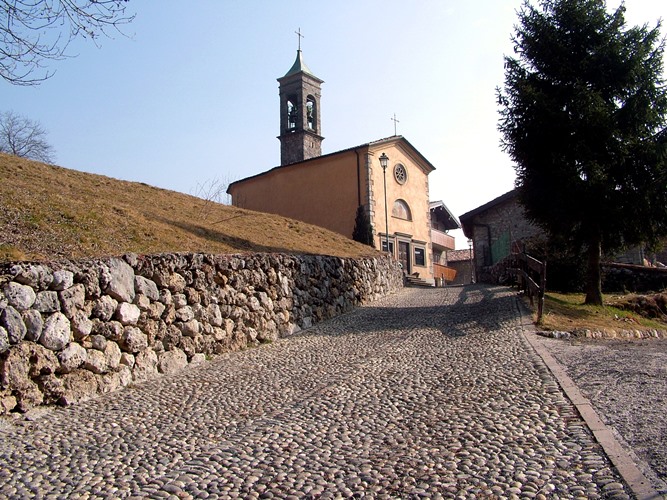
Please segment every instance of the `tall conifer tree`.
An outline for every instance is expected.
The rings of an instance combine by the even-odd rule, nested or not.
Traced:
[[[604,0],[539,0],[535,7],[526,0],[518,14],[519,22],[512,38],[515,56],[505,58],[505,86],[497,91],[500,109],[499,129],[503,136],[503,147],[515,163],[518,190],[528,218],[587,258],[586,303],[602,304],[600,265],[602,253],[611,253],[633,244],[650,243],[667,233],[667,88],[662,77],[664,42],[660,35],[660,22],[655,26],[626,27],[623,4],[614,12],[608,12]]]

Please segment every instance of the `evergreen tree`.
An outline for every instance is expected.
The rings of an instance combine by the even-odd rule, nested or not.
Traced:
[[[602,304],[600,265],[602,253],[611,253],[633,244],[651,243],[667,232],[667,88],[662,76],[664,43],[660,36],[660,22],[655,26],[626,27],[623,4],[614,13],[607,12],[604,0],[540,0],[536,7],[526,0],[518,14],[519,22],[513,37],[515,57],[505,57],[505,86],[498,90],[500,112],[499,129],[503,136],[502,146],[515,163],[520,199],[529,218],[577,252],[587,256],[586,303]]]
[[[356,211],[355,224],[353,232],[353,240],[374,247],[374,240],[373,233],[369,218],[364,206],[360,205]]]

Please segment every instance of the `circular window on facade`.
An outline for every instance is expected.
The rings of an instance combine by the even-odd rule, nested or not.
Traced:
[[[402,185],[406,183],[407,179],[407,172],[405,168],[402,164],[397,164],[394,168],[394,175],[396,182],[397,182]]]

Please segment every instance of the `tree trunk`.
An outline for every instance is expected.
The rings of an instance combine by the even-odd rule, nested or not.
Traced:
[[[598,235],[591,238],[588,249],[588,256],[587,275],[585,288],[586,292],[585,304],[596,305],[603,305],[603,300],[601,288],[601,271],[600,267],[601,259],[601,239]]]

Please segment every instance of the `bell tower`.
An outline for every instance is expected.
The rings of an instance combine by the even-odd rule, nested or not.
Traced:
[[[321,155],[321,144],[323,139],[321,135],[320,106],[321,88],[322,80],[313,75],[302,59],[302,53],[299,47],[295,62],[285,75],[277,80],[279,84],[280,106],[280,134],[278,138],[281,143],[281,166],[301,161]]]

